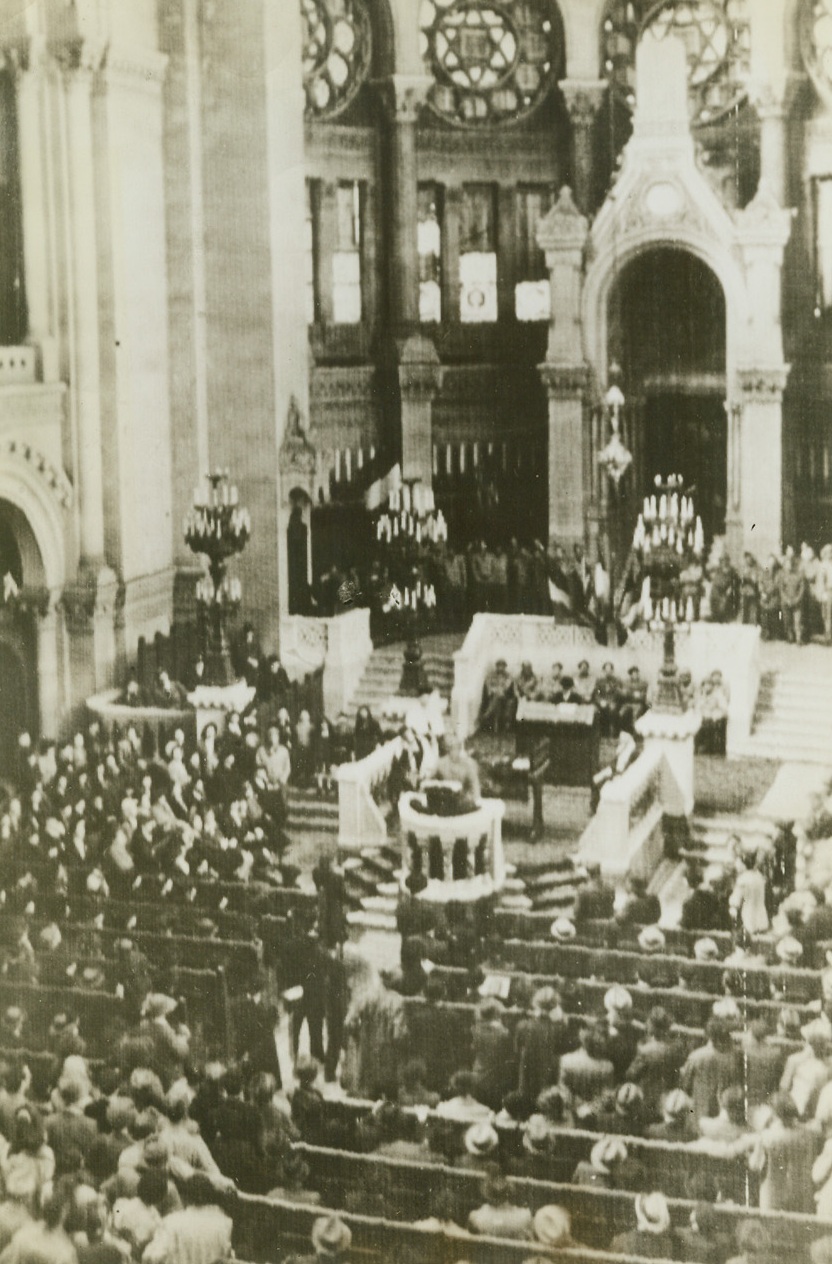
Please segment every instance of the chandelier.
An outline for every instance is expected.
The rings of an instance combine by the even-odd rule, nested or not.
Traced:
[[[228,619],[240,607],[242,592],[240,580],[227,574],[228,561],[243,552],[251,535],[251,522],[248,510],[240,507],[237,487],[230,482],[229,473],[227,469],[207,475],[209,490],[195,489],[192,507],[185,516],[184,539],[190,550],[207,558],[207,573],[198,579],[195,588],[196,603],[203,635],[205,670],[203,680],[206,685],[227,686],[234,682],[228,639]]]
[[[437,602],[435,587],[424,578],[427,545],[448,542],[447,522],[441,510],[437,511],[433,490],[422,486],[418,479],[411,479],[391,489],[387,508],[380,516],[376,525],[376,539],[379,546],[380,562],[391,582],[385,606],[386,612],[399,619],[405,634],[406,642],[400,692],[411,697],[423,693],[428,686],[423,667],[419,636],[435,622]]]
[[[654,481],[654,491],[644,498],[633,537],[633,550],[639,559],[644,579],[641,602],[641,612],[645,623],[652,630],[662,632],[664,636],[664,659],[659,677],[655,710],[677,714],[684,710],[675,658],[675,634],[677,630],[687,630],[695,617],[693,599],[689,596],[683,607],[680,579],[684,570],[701,560],[705,545],[702,519],[696,512],[691,489],[686,490],[683,477],[678,473],[664,478],[658,474]]]

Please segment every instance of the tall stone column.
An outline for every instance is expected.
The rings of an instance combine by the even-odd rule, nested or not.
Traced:
[[[595,155],[594,132],[596,119],[607,89],[606,80],[593,80],[564,79],[560,84],[571,126],[571,177],[573,193],[578,207],[588,214],[593,210],[595,187]]]
[[[789,118],[796,94],[805,79],[801,76],[789,73],[772,80],[751,82],[749,92],[760,122],[760,180],[770,189],[780,206],[786,207],[791,203],[789,173]]]
[[[17,110],[19,167],[23,229],[23,257],[28,318],[28,341],[38,349],[40,379],[45,382],[57,381],[59,377],[53,275],[54,261],[48,228],[47,209],[48,205],[46,168],[52,158],[44,126],[47,83],[47,61],[43,39],[32,37],[25,48],[16,50],[8,56],[15,75]]]
[[[583,543],[585,538],[585,515],[590,493],[590,472],[587,467],[584,414],[590,375],[584,357],[581,313],[584,255],[589,223],[576,206],[569,188],[564,186],[554,207],[538,226],[538,243],[545,252],[553,298],[553,315],[550,323],[546,360],[539,368],[549,398],[549,535],[564,543]]]
[[[432,485],[432,403],[441,388],[443,371],[436,349],[430,340],[419,335],[415,335],[405,341],[400,350],[398,372],[401,406],[402,475],[404,479],[419,479],[426,488]]]
[[[782,404],[790,366],[782,364],[775,366],[741,370],[738,375],[742,410],[737,420],[740,427],[737,446],[740,463],[740,489],[742,548],[751,549],[761,562],[771,553],[779,553],[783,542],[783,481]]]
[[[86,568],[93,570],[102,566],[105,552],[103,493],[98,251],[91,96],[93,76],[101,66],[103,51],[100,46],[78,44],[66,50],[62,58],[70,205],[69,213],[73,271],[70,297],[74,310],[74,360],[70,367],[70,392],[77,428],[81,559]]]
[[[750,324],[744,360],[738,364],[737,387],[742,412],[735,411],[729,452],[728,488],[739,486],[739,511],[729,547],[750,549],[760,556],[779,550],[782,543],[783,466],[782,455],[782,401],[790,367],[784,362],[781,317],[781,277],[784,249],[791,230],[792,212],[783,209],[774,191],[763,181],[750,205],[736,215],[737,237],[745,269]],[[739,476],[732,464],[739,460]]]
[[[406,336],[418,328],[419,313],[418,202],[417,125],[418,116],[432,82],[430,76],[414,75],[394,75],[379,84],[388,125],[388,199],[390,231],[388,261],[389,314],[395,334]]]
[[[60,681],[60,663],[58,641],[58,616],[51,596],[47,594],[41,607],[36,611],[37,625],[37,648],[38,700],[41,737],[54,738],[58,735],[62,716]]]

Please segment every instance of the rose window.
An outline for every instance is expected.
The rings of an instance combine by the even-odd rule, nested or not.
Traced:
[[[662,0],[657,4],[642,0],[613,0],[603,30],[603,71],[616,93],[632,108],[635,103],[635,76],[636,48],[641,37],[648,30],[659,40],[672,36],[681,40],[686,50],[691,113],[694,126],[704,126],[717,121],[741,103],[746,97],[750,54],[750,29],[746,0]]]
[[[342,112],[353,100],[365,79],[370,66],[372,46],[371,24],[362,0],[301,0],[303,27],[303,73],[307,112],[322,117],[332,117]]]
[[[491,125],[516,119],[530,113],[543,100],[561,69],[563,44],[560,27],[547,0],[500,0],[491,4],[487,0],[422,0],[420,15],[422,55],[435,81],[429,99],[434,111],[449,122],[463,126]]]

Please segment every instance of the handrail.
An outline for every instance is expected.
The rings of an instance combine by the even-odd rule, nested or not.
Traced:
[[[362,760],[340,765],[335,773],[338,786],[339,824],[338,844],[344,848],[355,848],[386,845],[388,837],[386,817],[373,796],[373,791],[385,781],[403,748],[402,739],[397,736],[373,751]]]

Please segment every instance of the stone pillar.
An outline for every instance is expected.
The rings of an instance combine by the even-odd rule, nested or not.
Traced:
[[[418,214],[417,122],[418,116],[432,82],[429,76],[396,74],[379,84],[388,122],[388,161],[389,195],[388,199],[390,232],[388,257],[389,315],[395,332],[406,335],[414,331],[419,324],[419,268],[417,234]]]
[[[782,441],[782,402],[790,367],[783,364],[766,368],[741,370],[738,376],[742,402],[738,448],[740,467],[740,488],[742,548],[752,550],[761,562],[772,552],[779,553],[782,545],[783,466]]]
[[[32,38],[24,52],[13,59],[17,100],[18,144],[21,196],[25,285],[28,316],[28,340],[38,351],[40,380],[47,382],[58,381],[59,375],[52,270],[54,266],[47,220],[48,195],[45,168],[51,157],[43,123],[46,88],[46,57],[42,40]]]
[[[791,230],[792,212],[782,209],[773,190],[762,181],[755,197],[745,210],[737,213],[737,238],[745,268],[750,326],[745,360],[739,362],[736,393],[742,402],[742,412],[735,414],[728,473],[729,488],[739,486],[739,504],[734,539],[728,541],[735,554],[741,549],[751,549],[759,558],[779,549],[782,543],[782,401],[790,366],[784,363],[781,318],[781,274],[784,249]],[[731,464],[739,460],[739,476]]]
[[[546,360],[539,368],[549,399],[549,535],[566,544],[585,542],[585,513],[590,491],[590,472],[586,467],[586,456],[584,408],[588,390],[589,374],[584,358],[581,313],[584,253],[588,232],[588,222],[575,205],[570,188],[564,187],[555,205],[538,226],[538,243],[545,252],[553,299]]]
[[[37,611],[38,695],[39,716],[41,737],[56,738],[60,727],[62,709],[60,691],[60,663],[58,641],[58,616],[54,605],[48,594],[43,606]]]
[[[104,536],[98,250],[91,96],[93,77],[101,66],[103,51],[98,44],[82,44],[65,51],[63,69],[69,177],[71,259],[73,271],[70,300],[74,308],[75,349],[70,371],[70,393],[76,416],[78,439],[78,503],[80,507],[80,538],[82,563],[93,569],[104,563]]]
[[[605,80],[587,80],[565,79],[560,84],[571,126],[571,182],[577,206],[588,215],[593,209],[595,189],[595,160],[594,127],[607,87]]]
[[[669,714],[652,708],[636,722],[636,730],[644,740],[646,752],[659,749],[664,757],[661,772],[661,805],[665,816],[690,818],[693,812],[695,798],[694,775],[694,741],[701,725],[701,718],[694,710],[679,714]]]
[[[413,335],[400,348],[398,374],[401,404],[402,475],[404,479],[420,479],[424,487],[432,486],[432,402],[441,388],[443,372],[436,349],[430,340],[419,335]]]
[[[788,206],[792,200],[790,196],[789,147],[789,116],[798,90],[805,80],[803,76],[792,74],[783,74],[776,79],[759,82],[752,80],[749,86],[749,92],[760,122],[760,181],[768,187],[780,206]]]

